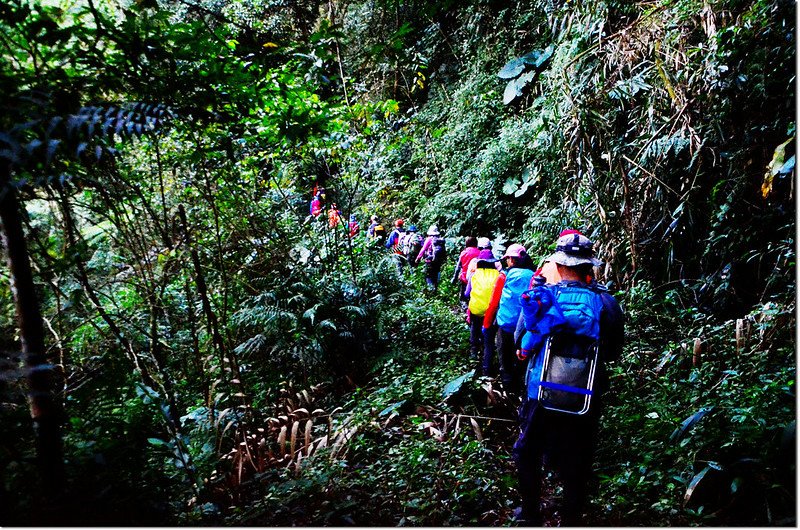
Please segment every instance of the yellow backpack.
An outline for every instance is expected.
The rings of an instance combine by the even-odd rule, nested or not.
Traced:
[[[479,267],[472,276],[470,280],[472,284],[468,309],[471,313],[477,316],[484,315],[489,306],[494,286],[499,275],[498,271],[494,266],[487,268],[483,268]]]

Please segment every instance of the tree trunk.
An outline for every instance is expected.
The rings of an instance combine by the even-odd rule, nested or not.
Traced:
[[[43,321],[37,297],[24,233],[20,217],[20,206],[15,188],[9,184],[8,172],[0,180],[3,185],[0,191],[0,217],[3,240],[6,250],[20,338],[22,356],[24,360],[29,404],[34,430],[35,442],[42,489],[51,498],[63,492],[65,479],[61,433],[63,417],[63,405],[57,393],[58,373],[54,364],[48,360],[45,349]]]

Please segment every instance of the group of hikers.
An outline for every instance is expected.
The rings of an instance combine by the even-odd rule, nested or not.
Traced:
[[[595,257],[594,243],[578,230],[569,229],[559,233],[555,251],[537,269],[523,244],[514,243],[508,246],[498,259],[494,254],[492,241],[485,237],[466,237],[465,247],[456,260],[452,282],[459,284],[459,299],[465,309],[470,332],[470,357],[477,363],[477,372],[486,377],[498,377],[509,397],[520,403],[518,411],[520,434],[513,447],[513,456],[517,467],[521,505],[514,514],[520,524],[542,525],[541,487],[544,467],[555,469],[563,484],[563,503],[560,511],[562,526],[578,526],[592,480],[592,462],[604,392],[608,386],[607,363],[620,357],[624,339],[624,317],[617,300],[595,280],[595,268],[603,263]],[[406,228],[404,219],[396,219],[388,235],[378,216],[372,215],[365,236],[370,243],[379,242],[389,250],[400,272],[424,262],[426,283],[430,290],[436,290],[447,255],[445,241],[435,223],[429,227],[424,239],[414,224]],[[359,230],[355,216],[351,214],[349,227],[351,239]],[[328,222],[340,222],[341,214],[333,204]]]
[[[441,235],[436,224],[430,225],[424,237],[413,224],[406,228],[404,219],[399,218],[394,221],[391,232],[387,233],[386,229],[377,215],[372,215],[365,236],[370,244],[383,244],[389,251],[400,273],[403,274],[405,268],[414,269],[421,263],[425,262],[425,277],[427,288],[432,291],[436,291],[440,282],[441,270],[445,262],[447,253],[445,240]],[[320,218],[324,210],[323,201],[325,197],[324,189],[315,187],[309,213],[312,219]],[[335,202],[327,209],[328,228],[336,229],[342,220],[342,214]],[[348,235],[352,240],[360,232],[360,225],[355,214],[350,214],[347,227]]]
[[[424,261],[425,265],[425,277],[427,288],[432,291],[436,291],[440,282],[441,270],[447,257],[446,243],[436,224],[430,224],[424,239],[415,225],[411,225],[406,229],[404,219],[396,219],[392,230],[386,239],[384,245],[390,252],[399,272],[403,274],[405,267],[412,269]],[[383,228],[378,217],[373,215],[366,236],[369,240],[382,241],[383,237],[381,232]]]
[[[525,247],[519,244],[510,244],[499,259],[495,257],[490,239],[468,237],[456,263],[453,280],[460,283],[460,298],[467,306],[467,319],[470,329],[470,356],[478,362],[478,370],[485,376],[496,377],[498,367],[500,380],[508,395],[519,400],[520,433],[513,449],[518,475],[522,506],[515,511],[515,518],[522,524],[541,525],[541,483],[545,464],[556,470],[563,484],[562,526],[578,525],[592,478],[591,468],[602,404],[602,394],[607,386],[606,363],[620,357],[624,338],[624,318],[620,306],[611,294],[595,280],[595,270],[602,262],[595,258],[593,242],[578,230],[564,230],[559,234],[555,251],[536,269]]]
[[[309,210],[309,214],[312,219],[319,219],[324,211],[324,206],[322,201],[325,199],[325,192],[324,188],[315,187],[313,194],[313,198],[310,204]],[[342,212],[334,201],[327,210],[328,227],[335,230],[342,221]],[[347,227],[349,238],[355,237],[360,230],[360,225],[355,214],[350,214]]]

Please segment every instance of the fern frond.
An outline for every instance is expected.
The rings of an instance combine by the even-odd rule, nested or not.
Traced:
[[[269,345],[267,339],[262,334],[258,334],[237,346],[234,351],[241,355],[251,355],[265,352]]]
[[[15,169],[22,169],[39,165],[49,166],[57,160],[94,158],[97,162],[105,155],[115,156],[116,151],[111,145],[117,142],[138,138],[143,134],[151,132],[164,125],[173,115],[168,107],[158,104],[136,103],[125,103],[119,105],[113,104],[81,107],[75,114],[63,116],[49,116],[34,117],[29,121],[15,125],[8,130],[0,132],[0,158],[4,159]]]

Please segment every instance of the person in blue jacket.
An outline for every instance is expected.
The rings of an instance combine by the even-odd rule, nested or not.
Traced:
[[[602,263],[594,257],[592,241],[578,232],[558,238],[556,251],[548,260],[556,264],[561,279],[557,285],[545,285],[543,277],[534,277],[534,287],[521,296],[522,313],[517,343],[520,359],[527,359],[526,391],[519,411],[520,433],[512,451],[517,467],[522,504],[514,516],[523,523],[541,525],[541,483],[544,463],[556,468],[563,483],[562,527],[579,525],[592,478],[591,471],[599,418],[602,410],[602,395],[607,387],[606,363],[619,358],[624,340],[624,317],[620,306],[611,294],[594,280],[593,268]],[[597,344],[598,360],[589,410],[581,416],[543,407],[538,399],[542,370],[543,347],[550,336],[558,336],[563,341],[589,337]]]
[[[497,278],[489,307],[484,318],[484,328],[489,328],[495,321],[498,329],[496,338],[501,380],[504,388],[509,394],[519,397],[524,375],[524,363],[517,358],[514,334],[521,311],[520,297],[530,286],[534,274],[532,261],[528,255],[525,247],[520,244],[512,244],[506,250],[501,260],[506,267]],[[492,375],[491,359],[484,359],[483,371],[484,375]]]

